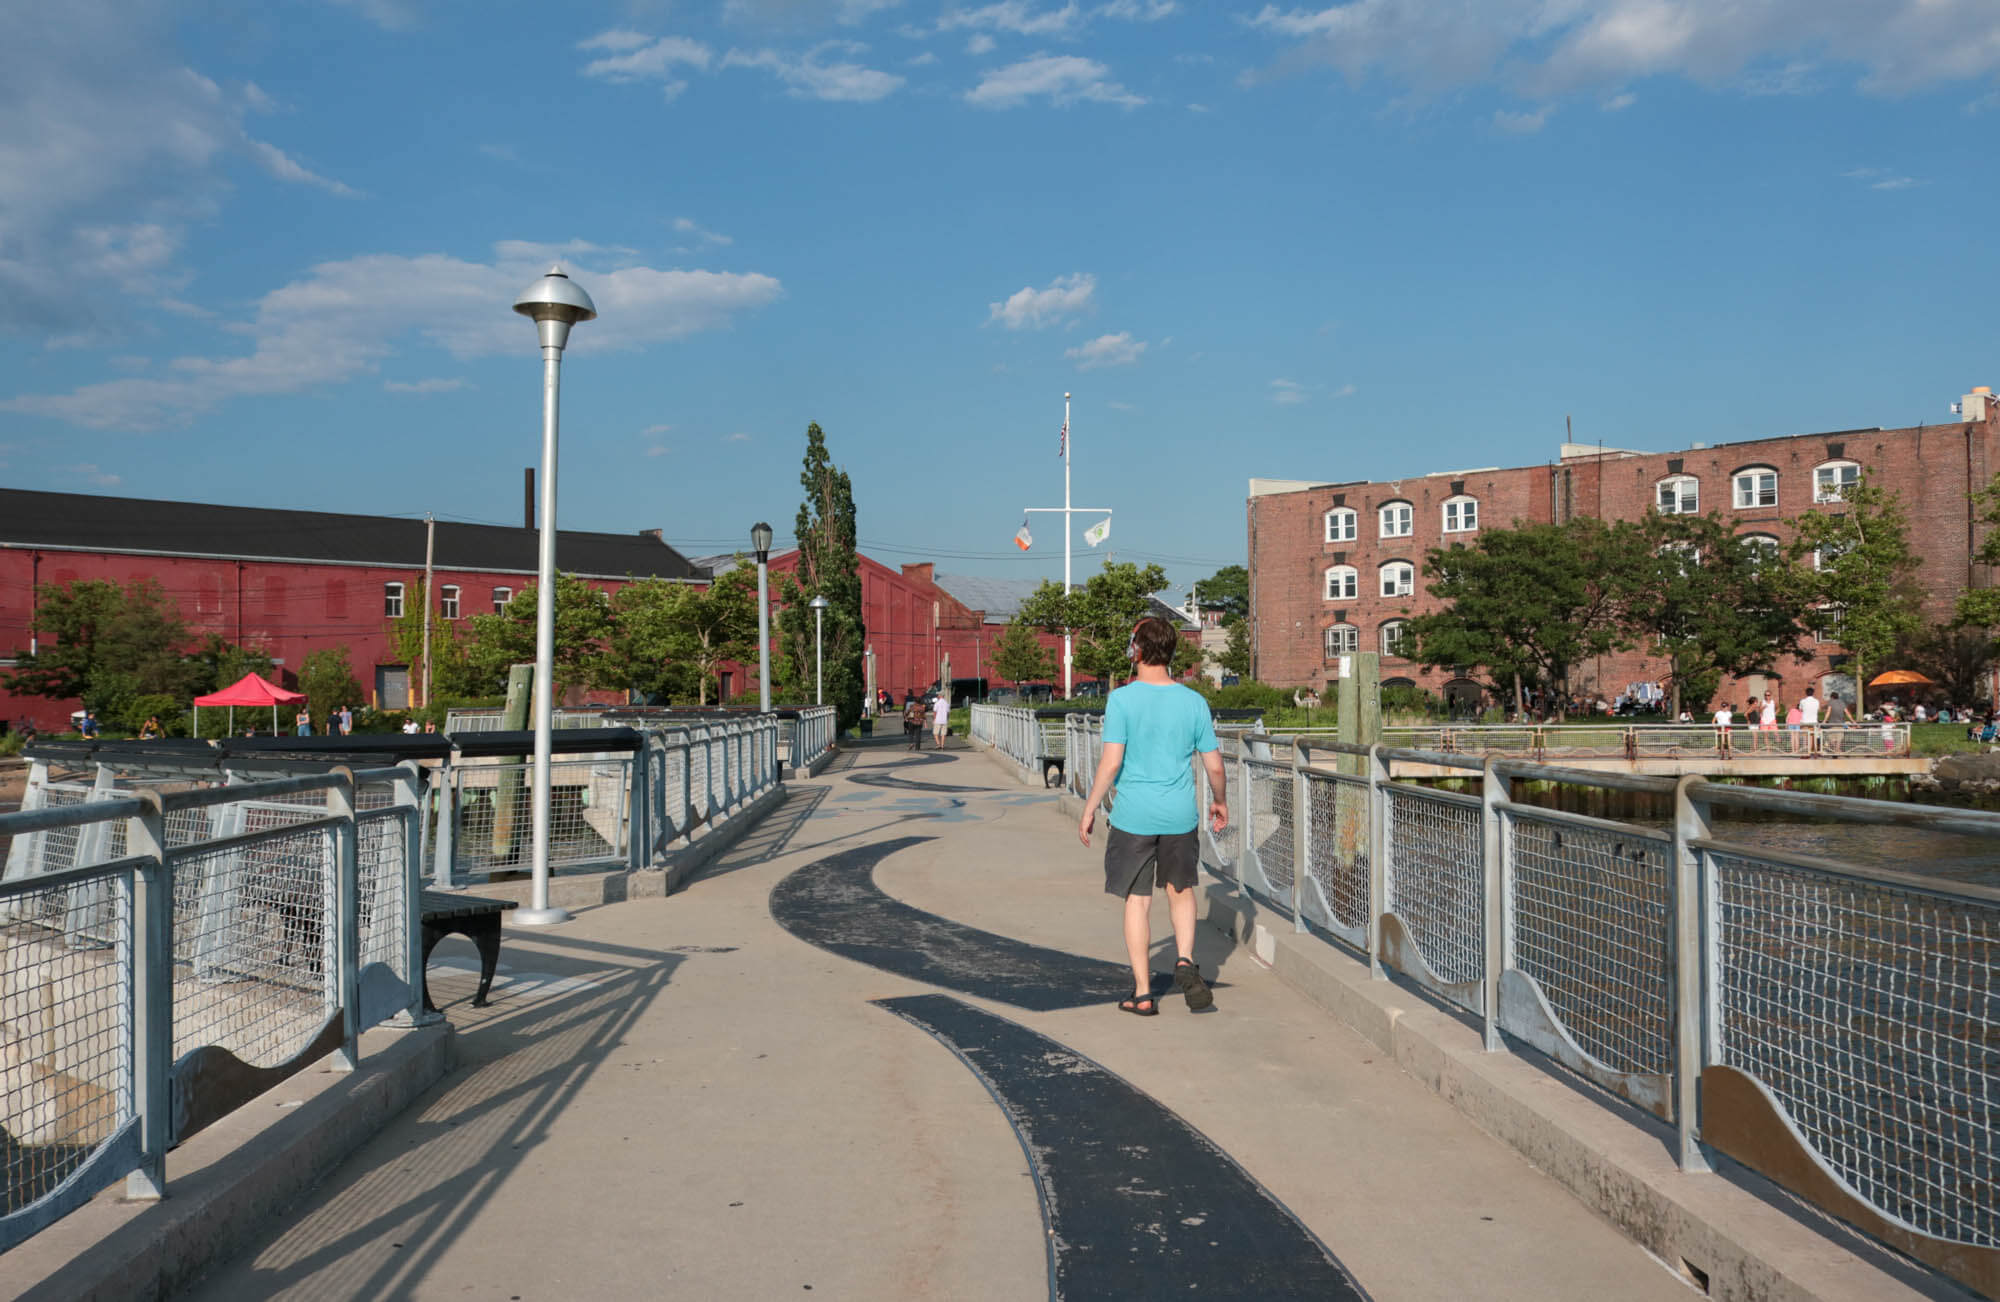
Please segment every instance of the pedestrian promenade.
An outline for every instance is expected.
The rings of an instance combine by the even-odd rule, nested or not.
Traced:
[[[894,743],[851,751],[820,777],[792,784],[784,805],[678,894],[588,909],[560,929],[510,929],[491,1006],[472,1009],[473,951],[440,946],[432,990],[458,1029],[458,1069],[360,1149],[251,1251],[216,1270],[193,1294],[204,1299],[434,1297],[993,1299],[1162,1296],[1162,1280],[1208,1297],[1683,1298],[1688,1286],[1560,1187],[1207,927],[1197,956],[1216,981],[1217,1010],[1194,1016],[1172,995],[1156,1019],[1115,1011],[1123,980],[1117,909],[1051,795],[1021,787],[984,756],[957,749],[912,755]]]

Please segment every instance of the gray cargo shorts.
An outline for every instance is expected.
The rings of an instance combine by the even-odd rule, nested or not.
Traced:
[[[1160,883],[1184,890],[1192,889],[1198,881],[1199,850],[1196,830],[1173,834],[1142,835],[1126,832],[1115,827],[1110,827],[1105,849],[1105,892],[1113,895],[1152,894],[1156,875]]]

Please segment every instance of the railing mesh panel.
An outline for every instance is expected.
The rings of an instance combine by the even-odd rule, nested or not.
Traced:
[[[401,808],[361,814],[357,819],[357,926],[360,965],[385,963],[396,976],[408,980],[407,962],[409,913],[408,817]]]
[[[1205,770],[1200,779],[1204,796],[1200,826],[1205,862],[1224,876],[1237,879],[1240,875],[1240,857],[1242,841],[1242,825],[1246,809],[1242,796],[1241,769],[1235,761],[1225,759],[1225,780],[1228,822],[1224,830],[1219,834],[1214,831],[1206,813],[1207,796],[1211,789]]]
[[[1246,762],[1250,783],[1249,808],[1253,814],[1253,830],[1257,863],[1272,890],[1289,898],[1293,882],[1294,830],[1292,816],[1294,782],[1289,768],[1269,762],[1251,760]]]
[[[1672,840],[1629,828],[1616,831],[1515,811],[1510,816],[1509,851],[1513,882],[1513,966],[1534,979],[1571,1037],[1594,1058],[1620,1072],[1654,1074],[1672,1070],[1671,980]]]
[[[1717,1061],[1755,1076],[1772,1092],[1811,1147],[1851,1188],[1886,1213],[1940,1238],[1986,1246],[2000,1245],[2000,1168],[1995,1167],[2000,1071],[2000,908],[1857,878],[1838,878],[1737,854],[1716,854]]]
[[[460,868],[475,874],[528,870],[532,854],[532,762],[458,766],[454,771],[462,807],[454,849]],[[620,858],[620,796],[630,762],[622,759],[555,761],[550,764],[549,862],[552,869],[604,862]]]
[[[224,1048],[252,1066],[279,1066],[301,1052],[338,1005],[333,946],[336,879],[333,830],[313,828],[244,845],[185,851],[171,855],[174,1057],[208,1044]]]
[[[1349,931],[1365,931],[1368,923],[1370,864],[1366,780],[1342,781],[1331,775],[1308,773],[1310,875],[1319,885],[1328,902],[1332,922]]]
[[[1483,885],[1481,812],[1477,802],[1465,803],[1416,787],[1386,785],[1382,787],[1390,847],[1386,908],[1399,916],[1425,960],[1442,981],[1454,983],[1476,982],[1483,977]]]
[[[128,872],[0,895],[0,1216],[17,1212],[48,1195],[132,1118],[134,1056],[126,997],[131,958],[131,888]]]

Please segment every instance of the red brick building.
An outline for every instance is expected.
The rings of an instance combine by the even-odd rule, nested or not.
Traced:
[[[1837,487],[1861,474],[1900,495],[1918,555],[1927,618],[1945,619],[1962,589],[1991,584],[1991,572],[1971,560],[1981,538],[1969,497],[2000,473],[2000,406],[1983,386],[1964,397],[1961,419],[1949,424],[1800,435],[1651,453],[1564,444],[1557,460],[1545,465],[1427,473],[1381,483],[1251,480],[1247,511],[1253,675],[1278,686],[1323,686],[1342,651],[1381,651],[1383,682],[1418,685],[1441,696],[1477,693],[1478,685],[1440,670],[1426,670],[1396,654],[1404,619],[1439,606],[1426,594],[1422,567],[1427,550],[1474,539],[1480,529],[1593,516],[1607,521],[1636,520],[1647,512],[1720,513],[1740,534],[1789,543],[1788,519],[1837,499]],[[1826,641],[1808,665],[1787,658],[1762,674],[1723,687],[1735,699],[1776,688],[1782,701],[1827,686],[1841,648]],[[1665,667],[1637,652],[1606,656],[1579,668],[1578,690],[1614,698],[1630,683],[1657,679]]]

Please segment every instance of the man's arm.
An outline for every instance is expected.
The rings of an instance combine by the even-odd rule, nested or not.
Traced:
[[[1096,774],[1091,791],[1081,814],[1078,828],[1080,840],[1088,848],[1097,811],[1111,788],[1120,769],[1125,748],[1124,743],[1104,743],[1101,749]]]
[[[1208,811],[1213,833],[1220,833],[1228,826],[1227,795],[1227,786],[1224,766],[1219,751],[1207,751],[1199,755],[1208,779],[1211,795]]]

